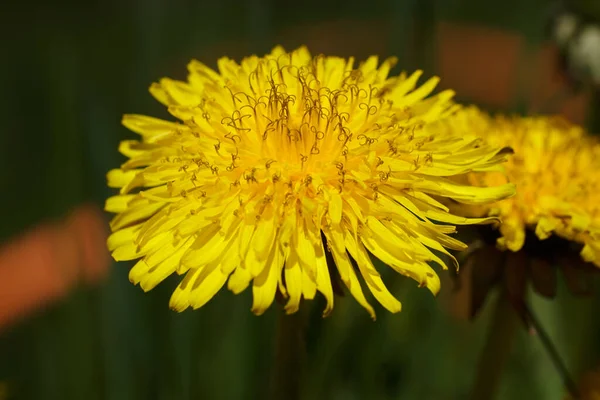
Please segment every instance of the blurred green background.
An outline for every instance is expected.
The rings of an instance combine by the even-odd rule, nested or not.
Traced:
[[[476,0],[334,0],[223,0],[215,1],[168,0],[43,1],[4,2],[0,7],[2,42],[0,126],[0,168],[1,208],[0,238],[6,239],[47,218],[60,216],[79,203],[90,200],[100,205],[113,191],[106,188],[105,173],[123,161],[116,149],[120,140],[135,136],[119,125],[122,113],[139,113],[169,118],[165,110],[147,94],[149,84],[163,76],[185,78],[187,61],[193,57],[215,66],[217,57],[264,53],[279,42],[289,48],[307,43],[313,50],[363,58],[372,53],[400,56],[400,68],[425,68],[428,75],[440,72],[436,61],[437,23],[476,24],[509,31],[524,38],[523,58],[544,43],[543,29],[551,3],[543,0],[509,0],[484,2]],[[65,300],[0,334],[0,380],[8,382],[13,399],[144,399],[252,399],[266,396],[273,355],[275,325],[280,308],[275,305],[261,318],[250,314],[250,291],[237,297],[224,290],[203,309],[176,314],[168,309],[168,298],[178,279],[171,279],[146,295],[128,282],[128,264],[115,264],[107,282],[100,287],[78,289]],[[386,274],[395,295],[403,302],[403,313],[390,316],[379,306],[377,323],[351,299],[339,299],[332,317],[321,320],[322,302],[315,301],[308,336],[308,367],[304,385],[306,399],[464,399],[469,393],[490,314],[488,306],[474,324],[454,319],[441,302],[410,279]],[[575,377],[600,361],[599,325],[594,311],[600,298],[575,299],[561,286],[557,300],[552,302],[532,296],[533,305]],[[498,395],[499,399],[560,399],[565,395],[560,379],[539,341],[520,328]],[[524,111],[518,94],[504,108],[508,111]]]

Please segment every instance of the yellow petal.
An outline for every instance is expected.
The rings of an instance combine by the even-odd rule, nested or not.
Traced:
[[[122,212],[126,210],[130,201],[137,196],[135,195],[118,195],[110,197],[106,200],[105,207],[105,211],[114,213],[118,213]]]
[[[113,218],[110,223],[111,230],[115,231],[146,220],[164,207],[165,203],[153,202],[142,206],[132,207],[127,209]]]
[[[145,264],[136,271],[137,264],[131,270],[129,276],[131,283],[140,283],[140,287],[145,291],[151,290],[170,275],[175,272],[180,262],[182,256],[189,247],[193,241],[192,237],[180,243],[174,243],[172,242],[153,253],[149,254],[139,261]],[[145,273],[140,277],[140,272],[146,267]]]
[[[239,249],[239,254],[244,260],[247,254],[248,254],[250,245],[252,242],[252,238],[254,234],[255,229],[255,225],[249,223],[243,222],[240,229],[239,233],[240,237],[239,244],[240,248]]]
[[[129,184],[136,176],[140,171],[138,170],[132,170],[124,171],[120,169],[114,169],[109,171],[107,175],[107,182],[108,186],[114,188],[118,188],[123,187]]]
[[[347,235],[347,247],[350,254],[356,261],[360,271],[371,292],[378,301],[388,310],[393,313],[401,312],[401,304],[389,291],[383,282],[378,272],[377,272],[366,251],[361,243],[355,243],[353,238],[349,235]]]
[[[276,222],[271,214],[269,217],[261,218],[257,224],[256,229],[252,238],[252,242],[246,257],[247,263],[253,276],[257,276],[261,274],[264,268],[269,266],[267,261],[272,249],[275,245],[275,240],[277,233],[277,229]]]
[[[147,251],[142,251],[138,246],[133,243],[128,243],[118,247],[112,252],[112,256],[115,261],[127,261],[136,259],[141,257],[147,253]]]
[[[229,277],[228,284],[228,289],[234,293],[234,294],[238,294],[245,290],[248,286],[251,280],[252,280],[252,276],[248,270],[240,266],[236,268],[232,275]]]
[[[169,100],[169,105],[173,104],[185,106],[195,106],[201,103],[201,93],[193,89],[193,87],[184,82],[174,80],[167,78],[162,78],[159,83],[161,88],[168,94]],[[161,92],[159,101],[165,98]]]
[[[497,222],[500,220],[496,217],[472,218],[463,217],[454,215],[449,213],[432,210],[428,210],[425,214],[426,217],[436,221],[441,222],[449,223],[455,225],[462,225],[483,224]]]
[[[334,303],[334,298],[331,279],[323,245],[321,242],[320,246],[316,246],[315,250],[316,260],[316,279],[317,289],[325,298],[327,303],[323,315],[325,317],[329,315],[333,309]]]
[[[285,306],[285,310],[287,314],[295,313],[299,308],[302,295],[302,271],[296,255],[294,251],[291,251],[286,262],[284,272],[286,287],[289,299]]]
[[[192,270],[187,273],[182,280],[173,293],[170,299],[169,306],[172,309],[178,312],[182,312],[190,306],[190,294],[193,283],[200,272],[200,270]]]
[[[589,262],[598,263],[597,254],[598,256],[598,251],[596,251],[593,247],[586,243],[580,253],[581,256],[584,261]]]
[[[391,91],[390,97],[395,103],[400,100],[411,90],[415,87],[418,80],[424,72],[421,70],[417,70],[411,74],[408,78],[402,79],[400,84]]]
[[[195,269],[200,268],[214,261],[218,257],[220,256],[226,244],[219,232],[220,227],[216,224],[212,224],[201,231],[195,239],[195,242],[182,258],[181,263],[182,267]]]
[[[302,294],[304,299],[311,300],[315,297],[317,290],[316,277],[309,275],[305,269],[302,269]]]
[[[274,300],[279,278],[281,276],[283,265],[283,260],[282,253],[278,245],[273,247],[267,260],[266,265],[261,274],[254,279],[252,288],[253,298],[252,312],[257,315],[261,315],[267,310]]]
[[[394,104],[395,106],[400,107],[407,105],[411,105],[416,102],[424,98],[430,94],[434,90],[438,83],[440,79],[437,77],[433,77],[428,80],[422,85],[418,88],[405,96],[397,103]]]
[[[375,320],[376,316],[373,307],[369,304],[364,295],[359,281],[345,249],[341,253],[336,247],[332,248],[332,253],[336,266],[340,272],[340,274],[344,283],[350,291],[350,292],[360,305],[367,310],[373,320]],[[341,270],[345,271],[343,276]],[[343,278],[345,274],[347,278]]]
[[[206,82],[220,82],[222,79],[219,74],[204,64],[196,60],[192,60],[188,65],[188,72],[189,70],[188,80],[192,86],[195,90],[199,91],[203,89]]]
[[[330,193],[329,208],[328,208],[331,219],[333,224],[339,224],[341,220],[342,216],[342,200],[341,196],[337,193],[333,192],[334,193]]]
[[[535,232],[537,237],[542,240],[546,239],[551,236],[552,232],[556,229],[558,225],[558,221],[553,218],[543,217],[539,219],[539,220],[535,228]]]
[[[190,130],[184,125],[167,121],[157,118],[136,114],[125,114],[122,119],[122,123],[125,127],[134,132],[137,133],[143,137],[145,141],[151,142],[155,142],[159,139],[181,130]]]
[[[149,91],[152,96],[163,105],[168,106],[175,103],[175,102],[169,95],[163,86],[155,82],[149,87]]]
[[[138,224],[122,229],[118,230],[113,233],[108,237],[107,242],[107,246],[110,252],[119,247],[129,243],[134,243],[140,230],[144,224]]]
[[[306,227],[301,227],[297,233],[297,249],[299,261],[304,273],[312,279],[310,280],[316,283],[316,259],[315,248],[312,242]]]
[[[221,269],[216,265],[210,268],[204,267],[211,272],[207,272],[204,277],[202,273],[197,276],[196,280],[193,284],[189,297],[189,304],[194,309],[198,309],[207,303],[223,286],[227,280],[228,275],[223,273]]]
[[[491,187],[477,187],[457,184],[445,178],[433,177],[430,177],[417,183],[413,186],[427,193],[451,198],[459,202],[467,204],[477,204],[488,203],[505,199],[514,195],[516,191],[514,183]]]

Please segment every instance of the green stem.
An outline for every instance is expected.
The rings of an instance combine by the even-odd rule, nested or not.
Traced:
[[[550,337],[530,308],[526,306],[524,310],[534,329],[534,333],[538,336],[558,372],[565,387],[573,399],[580,399],[581,397],[577,386],[571,376],[567,367],[561,357],[557,349],[554,345]]]
[[[291,315],[285,315],[282,310],[278,318],[275,348],[275,355],[273,368],[271,378],[271,399],[276,400],[299,400],[301,397],[301,386],[303,381],[304,369],[306,362],[306,344],[305,337],[308,313],[306,304],[299,311]]]
[[[477,369],[476,376],[471,393],[471,399],[476,400],[489,400],[494,398],[512,347],[517,319],[511,303],[505,290],[501,288],[501,292],[497,298],[485,345],[480,356]]]

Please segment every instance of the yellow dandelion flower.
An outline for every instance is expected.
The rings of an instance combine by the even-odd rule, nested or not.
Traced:
[[[469,130],[481,135],[485,142],[493,146],[510,145],[516,153],[503,165],[504,171],[490,171],[472,172],[461,177],[457,181],[478,186],[499,185],[510,181],[516,185],[517,193],[514,197],[490,204],[476,206],[455,204],[450,206],[451,212],[472,217],[497,216],[501,222],[495,226],[479,227],[477,239],[472,242],[469,250],[460,255],[467,260],[464,271],[458,277],[456,297],[467,299],[457,310],[462,314],[466,310],[471,318],[475,317],[485,300],[490,289],[497,284],[503,284],[516,310],[527,326],[531,325],[524,298],[528,280],[540,295],[550,298],[555,297],[557,285],[557,270],[561,270],[570,291],[577,296],[591,293],[589,276],[600,271],[596,266],[600,266],[600,176],[597,172],[600,166],[600,144],[580,128],[558,117],[522,117],[490,116],[473,106],[461,110],[453,116],[440,124],[442,133]]]
[[[115,213],[108,245],[115,260],[140,259],[130,271],[130,280],[147,292],[173,273],[186,275],[171,297],[170,306],[177,311],[204,306],[224,285],[237,294],[252,284],[254,314],[262,314],[272,303],[277,291],[287,300],[286,313],[298,311],[301,299],[313,299],[318,291],[327,301],[325,316],[333,309],[334,299],[326,255],[330,254],[342,281],[357,301],[375,317],[361,287],[360,276],[373,296],[390,312],[399,312],[401,304],[388,290],[373,262],[373,256],[437,294],[441,284],[429,261],[447,268],[439,253],[449,255],[445,248],[462,249],[465,245],[448,235],[456,229],[448,224],[484,223],[490,218],[468,219],[454,216],[430,195],[444,196],[468,203],[483,203],[505,198],[515,193],[512,184],[484,189],[455,183],[449,177],[502,162],[506,154],[488,146],[475,147],[475,138],[465,132],[436,136],[427,131],[428,123],[444,118],[456,109],[449,90],[428,98],[439,79],[433,78],[417,88],[420,70],[408,76],[387,77],[396,60],[391,58],[378,65],[378,57],[370,57],[356,68],[353,59],[312,55],[303,47],[288,53],[278,46],[265,57],[250,56],[239,63],[227,58],[218,59],[218,72],[195,60],[189,64],[188,83],[165,78],[152,85],[149,92],[182,122],[171,122],[140,115],[124,115],[123,124],[143,139],[122,141],[119,151],[130,159],[107,175],[109,186],[121,189],[119,194],[106,200],[106,210]]]
[[[491,145],[510,145],[516,153],[506,164],[504,172],[473,173],[469,175],[470,183],[485,186],[513,182],[517,188],[517,194],[512,198],[479,208],[478,214],[485,213],[499,216],[502,222],[500,229],[501,236],[498,240],[499,248],[516,252],[524,247],[527,229],[534,231],[537,237],[543,240],[554,234],[564,239],[583,244],[581,255],[586,262],[593,262],[600,267],[600,176],[597,172],[600,167],[600,143],[590,136],[586,135],[582,128],[557,117],[492,117],[471,106],[462,110],[454,117],[458,130],[471,129],[478,133]]]

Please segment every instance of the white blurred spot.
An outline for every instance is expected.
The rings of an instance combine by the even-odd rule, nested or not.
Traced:
[[[578,25],[579,21],[578,17],[573,14],[563,14],[558,16],[556,20],[554,32],[556,42],[561,47],[565,46],[574,34]]]

